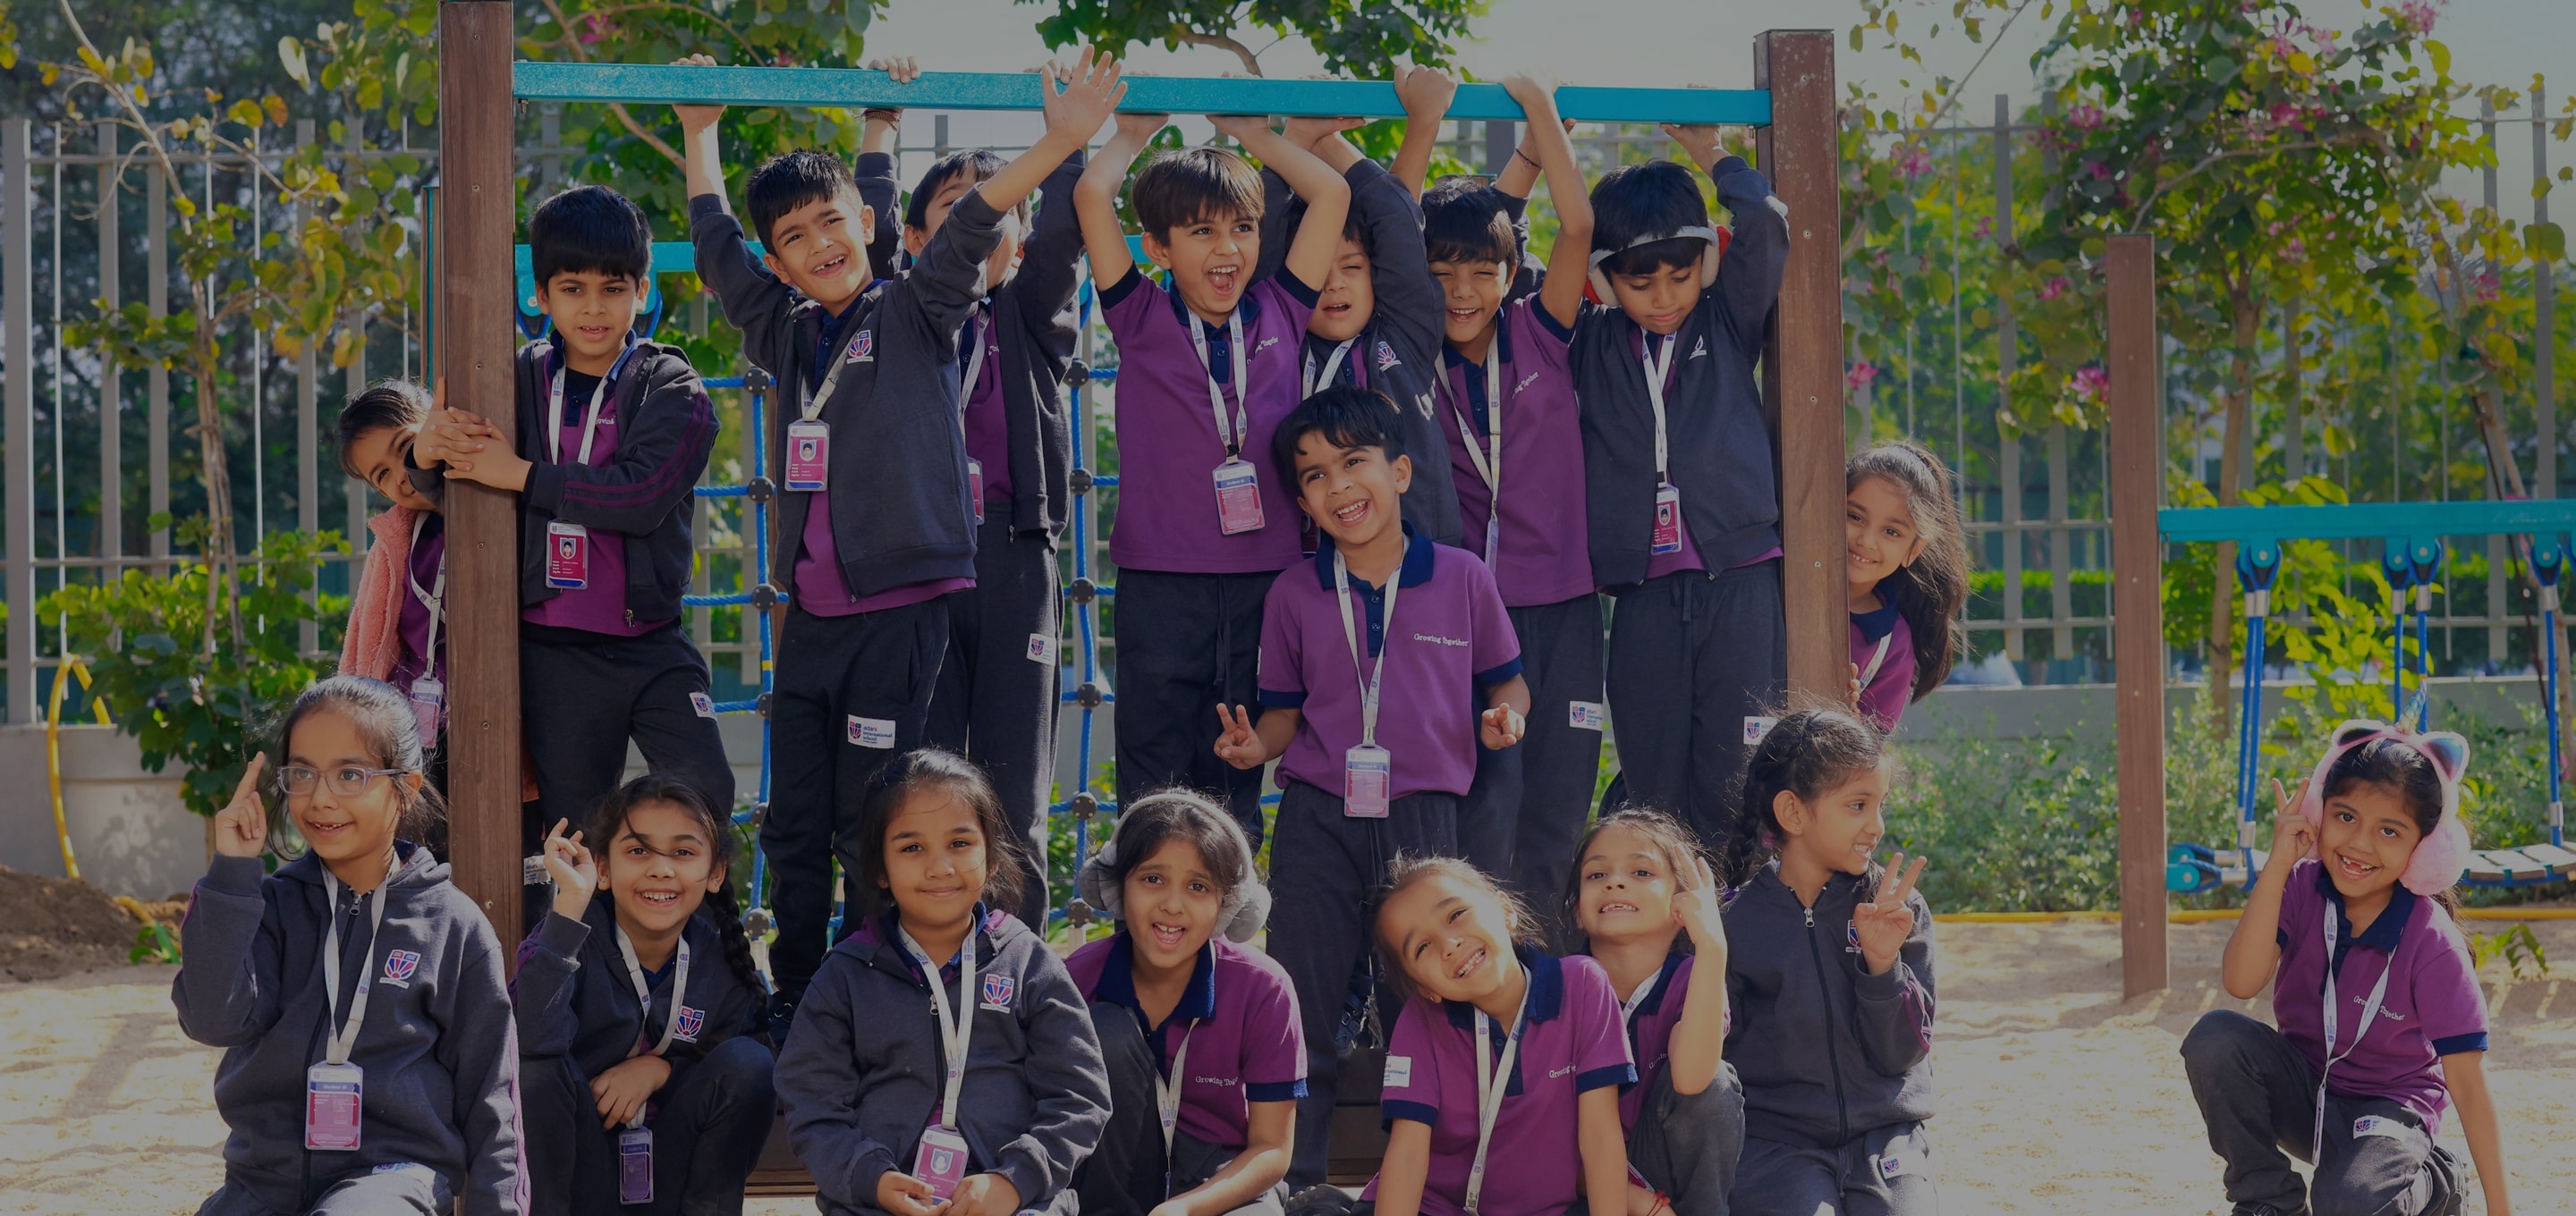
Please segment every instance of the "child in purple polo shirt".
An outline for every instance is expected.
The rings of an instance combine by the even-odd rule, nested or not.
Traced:
[[[1446,858],[1399,860],[1376,918],[1376,942],[1410,995],[1389,1040],[1380,1108],[1390,1136],[1380,1172],[1362,1196],[1377,1216],[1458,1216],[1551,1216],[1570,1211],[1629,1212],[1629,1166],[1619,1124],[1619,1088],[1636,1080],[1617,998],[1600,966],[1586,956],[1552,957],[1527,942],[1532,927],[1516,901],[1471,865]]]
[[[1939,1210],[1931,1154],[1922,1126],[1935,1106],[1929,1059],[1934,1008],[1933,921],[1915,886],[1925,863],[1897,853],[1883,870],[1871,858],[1886,831],[1883,809],[1893,764],[1884,736],[1868,722],[1843,709],[1813,709],[1785,715],[1765,734],[1749,761],[1734,831],[1722,844],[1715,877],[1737,889],[1725,907],[1727,1032],[1722,1051],[1740,1077],[1745,1108],[1743,1146],[1728,1204],[1734,1216],[1804,1216],[1850,1212],[1927,1216]]]
[[[955,201],[908,271],[877,280],[865,247],[877,225],[839,157],[800,151],[773,157],[748,176],[744,199],[766,251],[756,258],[725,201],[715,129],[722,107],[681,106],[697,268],[744,337],[746,354],[776,378],[779,426],[768,442],[781,478],[773,580],[790,600],[781,623],[770,726],[778,763],[761,843],[779,879],[772,903],[778,927],[770,958],[778,988],[773,1016],[781,1033],[828,946],[833,860],[840,858],[845,903],[861,902],[850,814],[872,773],[892,756],[922,743],[949,639],[949,594],[975,586],[977,545],[966,439],[961,427],[958,337],[988,289],[987,268],[1009,214],[1106,121],[1123,89],[1115,59],[1085,51],[1078,62],[1047,67],[1041,85],[1047,130],[1035,145]],[[1029,898],[1026,874],[1009,883],[1014,905]]]
[[[2484,1071],[2489,1025],[2472,955],[2452,917],[2451,894],[2472,849],[2457,803],[2468,751],[2462,737],[2352,720],[2339,727],[2299,795],[2282,797],[2273,846],[2225,951],[2222,978],[2229,995],[2249,1000],[2271,985],[2277,1030],[2230,1009],[2205,1013],[2182,1044],[2181,1054],[2214,1151],[2225,1161],[2225,1192],[2238,1213],[2332,1216],[2458,1212],[2463,1190],[2456,1158],[2433,1143],[2445,1109],[2456,1107],[2491,1213],[2511,1211],[2497,1122]],[[2313,1178],[2303,1185],[2288,1156],[2313,1162]]]
[[[1628,1210],[1641,1212],[1662,1203],[1681,1216],[1725,1214],[1744,1135],[1744,1095],[1734,1069],[1721,1058],[1727,1027],[1727,941],[1719,910],[1720,886],[1686,827],[1662,812],[1630,808],[1602,817],[1577,846],[1567,899],[1589,956],[1601,965],[1619,999],[1639,1083],[1623,1092],[1619,1106],[1631,1165],[1641,1182]]]
[[[1084,1213],[1276,1215],[1283,1207],[1296,1100],[1305,1093],[1306,1056],[1295,993],[1277,962],[1237,944],[1259,933],[1269,902],[1241,829],[1221,807],[1194,792],[1168,789],[1121,808],[1115,836],[1083,868],[1080,886],[1120,927],[1112,937],[1080,947],[1065,964],[1091,1008],[1110,1079],[1111,1120],[1075,1178]]]
[[[1301,398],[1298,353],[1343,226],[1350,191],[1342,176],[1253,117],[1211,119],[1309,201],[1308,210],[1276,275],[1258,280],[1261,177],[1241,155],[1211,147],[1161,154],[1137,173],[1132,192],[1147,257],[1170,272],[1162,285],[1147,279],[1133,261],[1116,205],[1118,186],[1165,116],[1121,114],[1116,135],[1086,169],[1074,193],[1094,281],[1120,356],[1114,400],[1121,486],[1110,556],[1118,568],[1117,787],[1121,802],[1177,784],[1220,795],[1257,848],[1264,836],[1258,773],[1229,769],[1209,754],[1219,709],[1244,700],[1254,683],[1264,597],[1277,573],[1298,563],[1302,550],[1293,492],[1259,462],[1279,421]]]
[[[1626,791],[1638,804],[1671,810],[1703,840],[1724,837],[1756,718],[1785,688],[1785,631],[1779,566],[1781,514],[1771,435],[1755,370],[1785,268],[1789,230],[1765,175],[1720,148],[1715,127],[1665,127],[1714,184],[1735,225],[1730,243],[1722,244],[1692,171],[1668,160],[1620,167],[1603,176],[1590,194],[1595,220],[1591,283],[1605,305],[1586,308],[1567,353],[1581,405],[1588,545],[1594,582],[1617,599],[1607,646],[1607,690]]]
[[[693,561],[694,490],[718,435],[717,417],[696,373],[678,347],[638,340],[632,329],[650,275],[652,235],[639,208],[612,190],[591,185],[561,192],[537,207],[527,226],[534,277],[553,332],[517,353],[515,425],[510,435],[465,411],[444,410],[413,447],[416,468],[445,462],[445,477],[517,492],[521,530],[519,659],[526,750],[539,795],[523,816],[523,856],[541,852],[544,823],[584,820],[622,781],[630,739],[652,770],[685,780],[721,807],[732,807],[735,784],[713,711],[710,668],[678,623]],[[528,924],[541,918],[546,895],[531,889]]]
[[[1528,899],[1556,938],[1565,927],[1554,922],[1564,902],[1567,858],[1592,806],[1607,715],[1603,699],[1603,621],[1587,549],[1583,440],[1568,349],[1579,313],[1591,242],[1592,211],[1574,155],[1547,89],[1518,76],[1505,83],[1530,113],[1529,137],[1545,170],[1561,222],[1540,291],[1507,299],[1522,250],[1505,196],[1475,178],[1443,182],[1424,198],[1424,242],[1431,272],[1444,289],[1446,345],[1437,396],[1469,546],[1487,559],[1519,640],[1533,703],[1529,737],[1521,748],[1485,756],[1461,831],[1466,855]]]
[[[1960,617],[1966,598],[1967,557],[1947,469],[1931,451],[1909,440],[1898,440],[1855,454],[1847,462],[1847,556],[1852,674],[1855,704],[1880,730],[1893,732],[1907,705],[1940,686],[1966,641]]]
[[[1393,403],[1377,392],[1344,386],[1317,392],[1281,421],[1271,446],[1275,476],[1298,489],[1300,507],[1324,536],[1312,565],[1280,576],[1268,592],[1263,624],[1258,725],[1243,707],[1219,708],[1226,730],[1214,747],[1219,758],[1249,773],[1277,758],[1282,795],[1270,871],[1279,896],[1270,948],[1295,982],[1309,1048],[1311,1091],[1300,1109],[1294,1182],[1300,1188],[1324,1181],[1325,1139],[1339,1073],[1333,1041],[1355,970],[1367,955],[1365,903],[1394,855],[1454,856],[1460,800],[1473,780],[1478,747],[1510,748],[1522,737],[1528,695],[1510,625],[1488,570],[1470,554],[1416,538],[1400,519],[1398,501],[1411,473]]]

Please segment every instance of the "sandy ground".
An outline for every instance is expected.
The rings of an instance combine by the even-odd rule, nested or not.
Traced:
[[[2122,1002],[2114,924],[1942,925],[1940,1034],[1935,1059],[1944,1112],[1931,1125],[1948,1212],[2150,1214],[2222,1212],[2216,1158],[2207,1150],[2174,1049],[2195,1018],[2209,1008],[2267,1008],[2225,997],[2216,976],[2228,925],[2173,926],[2174,985],[2164,995]],[[172,969],[147,965],[0,987],[0,1017],[9,1051],[0,1066],[0,1213],[188,1213],[220,1182],[223,1127],[207,1098],[216,1054],[181,1037],[166,999]],[[2517,980],[2495,968],[2485,976],[2497,1030],[2488,1071],[2503,1114],[2515,1196],[2524,1213],[2569,1211],[2564,1138],[2576,1119],[2576,922],[2535,926],[2558,967],[2552,976]],[[813,1211],[809,1200],[757,1200],[746,1210],[766,1216]],[[2466,1159],[2455,1129],[2442,1138]],[[2473,1189],[2469,1212],[2485,1210]]]

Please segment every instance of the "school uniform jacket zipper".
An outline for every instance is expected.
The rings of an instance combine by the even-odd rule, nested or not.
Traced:
[[[1816,968],[1821,993],[1828,1006],[1824,1037],[1826,1042],[1838,1118],[1839,1142],[1848,1143],[1851,1139],[1845,1093],[1840,1077],[1838,1048],[1835,1041],[1836,1025],[1830,1008],[1833,998],[1823,957],[1817,946],[1813,908],[1809,906],[1802,909],[1811,958]]]

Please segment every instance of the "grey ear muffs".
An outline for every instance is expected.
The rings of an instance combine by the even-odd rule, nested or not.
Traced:
[[[1254,874],[1251,856],[1242,857],[1245,880],[1226,896],[1219,908],[1218,932],[1234,943],[1249,942],[1264,927],[1272,902],[1267,888]],[[1076,887],[1081,897],[1114,921],[1124,921],[1122,885],[1109,876],[1116,863],[1114,839],[1106,842],[1077,870]]]
[[[1618,250],[1594,249],[1589,256],[1589,280],[1596,300],[1607,305],[1615,301],[1608,275],[1601,269],[1602,263],[1617,253],[1642,246],[1682,238],[1700,238],[1710,246],[1700,265],[1700,287],[1704,291],[1715,282],[1724,246],[1716,229],[1703,225],[1692,225],[1672,231],[1642,234]]]

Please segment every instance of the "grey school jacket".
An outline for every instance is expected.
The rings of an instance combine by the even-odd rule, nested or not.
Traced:
[[[731,1038],[760,1032],[767,994],[746,987],[726,962],[722,934],[702,911],[681,932],[692,953],[688,989],[675,999],[670,989],[677,972],[670,964],[652,985],[654,1011],[647,1023],[615,937],[613,897],[602,891],[578,922],[551,911],[519,948],[519,969],[511,986],[522,1059],[570,1057],[580,1077],[593,1078],[627,1059],[640,1039],[649,1050],[676,1015],[680,1020],[664,1058],[672,1068],[666,1091],[712,1048]]]
[[[1766,177],[1731,155],[1713,168],[1720,203],[1731,211],[1733,236],[1715,281],[1681,325],[1666,396],[1669,475],[1681,492],[1682,511],[1699,555],[1711,575],[1751,560],[1780,543],[1780,508],[1771,431],[1756,374],[1788,256],[1786,221],[1766,203],[1772,192]],[[1645,580],[1649,563],[1657,481],[1653,410],[1635,341],[1640,329],[1615,306],[1587,304],[1578,319],[1568,358],[1578,396],[1585,460],[1589,548],[1595,583],[1615,595]]]
[[[925,581],[975,577],[975,538],[955,363],[959,330],[982,295],[982,262],[997,244],[1000,213],[974,192],[959,201],[910,272],[872,284],[849,306],[860,311],[828,357],[846,364],[818,416],[833,428],[828,473],[832,533],[851,595],[862,597]],[[786,426],[798,419],[806,386],[818,383],[818,345],[834,317],[773,275],[749,249],[740,225],[711,193],[689,200],[696,270],[743,336],[745,356],[777,381],[770,407],[769,468],[784,470]],[[790,595],[812,493],[782,492],[773,522],[774,582]]]
[[[1760,871],[1724,908],[1729,947],[1727,983],[1731,1023],[1723,1052],[1744,1086],[1747,1136],[1813,1148],[1834,1148],[1876,1129],[1920,1121],[1933,1114],[1935,1095],[1928,1061],[1934,1012],[1934,921],[1919,892],[1908,897],[1916,926],[1887,973],[1866,975],[1851,926],[1853,908],[1875,884],[1861,875],[1833,875],[1810,910],[1778,877],[1775,864]]]
[[[944,1091],[944,1049],[930,995],[885,915],[873,915],[828,954],[798,1009],[775,1072],[794,1149],[813,1175],[824,1216],[848,1216],[875,1209],[876,1182],[886,1170],[911,1170],[918,1141]],[[1051,1208],[1106,1126],[1110,1097],[1103,1059],[1087,1004],[1059,958],[1018,919],[997,910],[984,913],[978,933],[975,1013],[961,1098],[961,1131],[971,1149],[970,1173],[1001,1173],[1019,1190],[1022,1210]],[[947,995],[954,1009],[957,979],[949,975]]]
[[[477,908],[448,881],[448,867],[407,841],[386,888],[381,933],[372,933],[365,903],[341,888],[341,989],[335,1009],[326,1010],[321,957],[331,914],[320,861],[308,853],[263,879],[258,859],[216,856],[195,891],[180,933],[185,961],[173,985],[173,999],[183,1031],[196,1042],[227,1049],[216,1069],[213,1097],[230,1131],[225,1147],[226,1178],[275,1211],[301,1211],[335,1182],[401,1163],[425,1166],[443,1177],[468,1216],[520,1213],[527,1194],[520,1171],[515,1037],[500,945]],[[309,1152],[302,1148],[306,1070],[325,1059],[326,1012],[344,1012],[363,969],[375,975],[365,1019],[349,1059],[364,1073],[361,1148],[353,1152]]]
[[[1400,434],[1411,459],[1412,481],[1401,502],[1401,515],[1419,533],[1441,544],[1460,547],[1463,527],[1447,445],[1449,413],[1439,407],[1434,386],[1444,374],[1445,298],[1426,261],[1420,207],[1402,181],[1376,162],[1363,158],[1344,173],[1351,190],[1350,213],[1370,257],[1373,310],[1338,371],[1334,381],[1376,389],[1391,398],[1403,415]],[[1254,282],[1266,281],[1283,263],[1306,208],[1274,170],[1263,169],[1265,208]],[[1301,352],[1300,367],[1313,366],[1319,378],[1334,345],[1308,334]]]
[[[1084,245],[1071,198],[1086,160],[1078,150],[1054,170],[1040,187],[1040,203],[1024,241],[1018,269],[990,297],[999,345],[999,372],[1013,494],[1010,521],[1014,533],[1043,535],[1050,542],[1065,528],[1071,508],[1072,425],[1062,390],[1078,337],[1074,302]],[[882,153],[864,153],[852,162],[860,193],[879,216],[899,215],[893,157]]]

